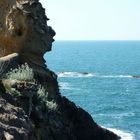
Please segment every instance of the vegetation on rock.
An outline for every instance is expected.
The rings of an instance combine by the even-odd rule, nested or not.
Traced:
[[[27,63],[26,63],[24,64],[23,64],[16,69],[11,69],[11,71],[6,74],[6,78],[10,80],[14,80],[15,78],[15,80],[26,81],[33,81],[34,77],[34,74],[32,68],[31,69]]]
[[[20,105],[29,116],[32,112],[33,111],[38,111],[42,109],[40,108],[45,108],[45,110],[50,111],[55,110],[57,109],[57,105],[55,101],[52,99],[50,100],[48,96],[48,92],[46,90],[42,85],[38,84],[37,85],[37,81],[35,81],[34,76],[33,69],[29,67],[30,66],[26,63],[19,66],[15,69],[11,69],[11,71],[7,73],[4,79],[2,80],[5,87],[7,93],[11,94],[20,104]],[[20,102],[24,97],[27,101],[22,103]]]

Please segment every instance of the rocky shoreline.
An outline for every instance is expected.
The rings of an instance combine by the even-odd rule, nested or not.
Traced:
[[[1,51],[4,50],[4,56],[0,58],[0,105],[0,140],[117,140],[121,138],[112,132],[101,127],[95,122],[88,112],[77,106],[72,102],[67,99],[66,97],[62,96],[59,90],[59,86],[57,80],[57,75],[53,71],[49,70],[45,64],[45,60],[43,59],[43,55],[46,51],[50,51],[52,47],[53,37],[55,35],[55,31],[51,27],[46,24],[48,19],[45,15],[45,11],[41,4],[38,0],[0,0],[0,47]]]

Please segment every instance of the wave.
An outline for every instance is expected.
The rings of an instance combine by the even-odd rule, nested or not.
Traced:
[[[134,135],[135,134],[126,132],[113,128],[105,128],[107,129],[113,132],[122,138],[119,140],[135,140]],[[106,127],[102,127],[104,128]]]
[[[93,73],[81,72],[61,72],[57,73],[58,77],[62,78],[60,77],[74,78],[79,78],[79,77],[83,78],[86,77],[84,78],[90,77],[105,78],[133,78],[133,76],[129,75],[101,75]]]
[[[93,77],[96,75],[93,73],[79,72],[59,72],[61,73],[57,73],[58,77]]]
[[[78,88],[73,87],[70,83],[66,82],[59,82],[59,86],[61,90],[81,90]]]
[[[115,119],[115,117],[119,118],[124,117],[130,117],[131,115],[131,117],[135,116],[135,113],[122,113],[118,114],[120,113],[116,114],[107,114],[99,113],[101,114],[97,114],[97,116],[110,117],[114,117]]]
[[[108,78],[133,78],[133,76],[129,75],[103,75],[99,77]]]
[[[71,88],[70,84],[66,82],[59,82],[59,85],[60,89],[70,90]]]

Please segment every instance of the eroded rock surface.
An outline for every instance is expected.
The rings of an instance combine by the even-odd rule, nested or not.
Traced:
[[[49,26],[47,26],[47,19],[48,19],[45,15],[45,10],[42,6],[38,1],[39,0],[1,0],[0,3],[0,47],[3,47],[6,51],[5,50],[5,55],[10,54],[14,52],[16,53],[20,53],[21,60],[22,62],[27,61],[31,63],[29,64],[35,64],[39,66],[45,66],[42,56],[46,51],[50,51],[51,49],[51,45],[53,41],[53,37],[55,34],[54,30]]]
[[[14,101],[15,102],[11,97],[10,95],[4,95],[4,90],[3,92],[1,88],[0,102],[0,139],[3,140],[26,140],[34,138],[32,134],[34,129],[32,123],[28,116],[26,115],[23,109],[14,105]],[[0,85],[1,87],[3,86],[1,85]]]
[[[116,140],[120,138],[113,133],[107,130],[102,128],[96,124],[90,115],[85,111],[64,97],[60,94],[57,79],[57,75],[46,67],[43,55],[46,51],[50,51],[52,46],[53,38],[55,34],[54,30],[46,24],[48,19],[45,15],[45,11],[40,3],[36,0],[0,0],[0,49],[5,49],[5,56],[2,58],[0,58],[0,62],[7,64],[3,68],[3,73],[1,74],[0,89],[0,139],[5,140],[51,140]],[[24,66],[22,65],[28,63]]]

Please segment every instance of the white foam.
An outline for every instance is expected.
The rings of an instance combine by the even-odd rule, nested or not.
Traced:
[[[61,72],[56,74],[58,74],[58,77],[74,77],[72,78],[81,77],[92,77],[96,75],[92,73],[88,73],[82,72],[84,73],[80,72],[82,73],[78,72]]]
[[[132,78],[132,76],[130,75],[103,75],[98,77],[109,78]]]
[[[61,90],[73,90],[76,91],[81,89],[73,87],[70,83],[64,82],[59,82],[59,86]]]
[[[68,90],[71,89],[70,84],[66,82],[59,82],[60,89],[64,89]]]
[[[71,78],[69,77],[76,78],[82,77],[82,78],[86,77],[90,77],[105,78],[133,78],[133,76],[129,75],[101,75],[93,73],[81,72],[61,72],[57,73],[58,75],[58,77],[66,77]]]
[[[105,128],[113,132],[122,138],[119,140],[135,140],[134,135],[133,133],[130,133],[122,131],[117,129],[111,128]]]

